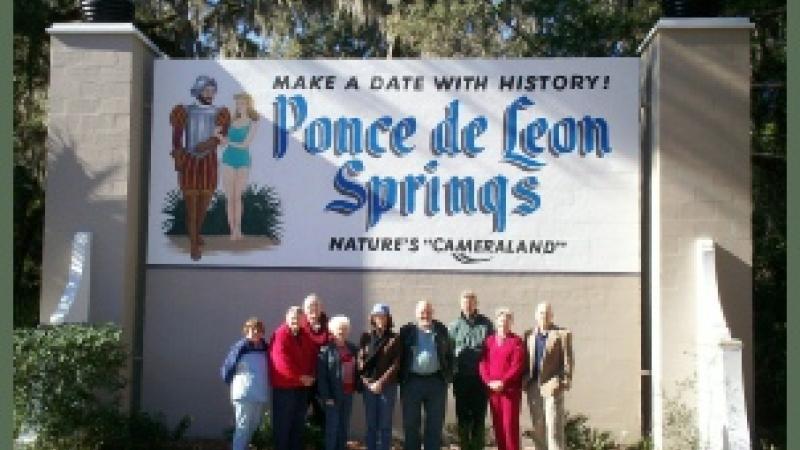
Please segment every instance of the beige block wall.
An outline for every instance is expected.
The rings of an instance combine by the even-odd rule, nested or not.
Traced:
[[[40,321],[47,322],[64,289],[68,272],[72,236],[78,231],[93,231],[92,256],[91,298],[104,300],[90,304],[90,320],[95,321],[120,321],[122,314],[126,268],[124,256],[129,218],[126,213],[128,189],[131,136],[131,110],[130,103],[133,62],[130,55],[131,38],[108,36],[99,47],[96,36],[52,35],[51,40],[51,69],[49,90],[48,147],[45,216],[43,269]]]
[[[301,303],[307,293],[316,292],[322,295],[327,311],[332,314],[344,313],[352,319],[354,332],[364,331],[368,310],[375,301],[391,304],[395,321],[399,325],[412,320],[415,301],[424,298],[433,300],[436,317],[447,323],[457,317],[460,291],[469,286],[479,295],[479,308],[489,316],[500,305],[510,306],[517,316],[514,330],[520,333],[534,323],[533,311],[537,302],[548,301],[553,304],[556,322],[573,330],[576,365],[573,388],[566,398],[567,410],[588,416],[593,426],[613,431],[618,438],[629,440],[637,438],[640,432],[640,283],[638,274],[614,275],[469,274],[465,273],[373,271],[283,271],[207,268],[203,269],[150,267],[147,271],[144,360],[143,407],[147,410],[164,412],[174,422],[185,414],[195,418],[191,434],[215,437],[232,422],[233,416],[226,387],[219,378],[218,370],[228,348],[239,337],[241,323],[253,313],[264,319],[269,330],[279,325],[288,306]],[[357,437],[363,432],[363,410],[359,398],[354,410],[353,429]],[[447,423],[455,423],[452,397],[448,406]],[[398,405],[394,421],[396,434],[402,432]],[[529,428],[528,411],[523,408],[522,429]]]
[[[43,268],[40,321],[47,322],[66,284],[72,236],[78,231],[93,231],[91,293],[90,315],[91,322],[123,322],[127,304],[132,303],[134,273],[140,238],[139,222],[142,217],[138,208],[144,176],[141,166],[145,143],[143,132],[149,106],[146,94],[151,90],[152,52],[133,35],[102,35],[52,34],[51,39],[51,70],[49,92],[47,189],[46,205]]]
[[[654,374],[668,397],[673,398],[681,392],[683,404],[693,408],[696,400],[691,390],[678,392],[677,383],[695,378],[697,326],[702,325],[703,317],[696,317],[695,241],[701,238],[712,238],[716,245],[718,282],[724,315],[733,337],[743,341],[743,366],[749,419],[752,425],[753,413],[752,266],[749,89],[749,28],[692,29],[657,27],[655,36],[643,53],[645,78],[650,77],[650,91],[643,96],[650,99],[652,111],[649,134],[645,134],[646,152],[652,150],[652,179],[653,231],[650,255],[658,272],[653,274],[656,301],[654,317],[660,317],[653,343],[660,346],[660,373]]]
[[[122,326],[124,340],[131,350],[136,299],[140,295],[143,255],[143,211],[141,199],[146,199],[147,176],[143,169],[149,146],[149,117],[154,52],[134,34],[78,34],[52,32],[51,37],[51,70],[48,97],[48,172],[46,188],[44,246],[40,322],[47,323],[65,287],[70,261],[71,244],[75,231],[92,231],[89,321],[93,323],[113,322]]]

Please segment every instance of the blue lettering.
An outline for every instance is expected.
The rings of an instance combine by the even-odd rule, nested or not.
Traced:
[[[386,132],[392,127],[392,119],[388,116],[382,116],[374,121],[367,129],[367,152],[372,156],[378,158],[384,153],[386,152],[386,148],[381,145],[378,140],[378,132]]]
[[[547,133],[548,129],[548,124],[546,118],[537,118],[528,124],[525,130],[525,140],[523,141],[524,151],[527,153],[532,155],[542,153],[545,149],[545,147],[539,146],[536,141]]]
[[[393,152],[398,156],[402,156],[411,152],[414,150],[414,146],[405,144],[405,140],[416,132],[416,119],[412,117],[408,117],[400,120],[392,131],[391,135],[390,144]]]
[[[486,148],[477,146],[476,141],[477,137],[484,133],[488,127],[488,122],[485,116],[478,116],[471,121],[464,129],[462,132],[462,150],[467,156],[472,157],[483,151]]]
[[[432,176],[426,188],[426,198],[425,211],[427,216],[432,216],[440,211],[439,200],[439,176]],[[425,165],[424,170],[430,174],[434,174],[438,168],[438,160],[431,160]]]
[[[432,132],[432,150],[435,155],[447,154],[452,156],[459,152],[458,133],[458,114],[459,104],[458,100],[452,100],[445,109],[445,119],[438,123]]]
[[[305,130],[305,139],[304,146],[306,151],[311,154],[317,154],[322,153],[330,148],[332,139],[332,131],[331,120],[326,117],[320,117],[313,120]]]
[[[525,216],[535,211],[539,208],[541,201],[540,196],[535,191],[538,181],[534,175],[523,179],[516,183],[512,190],[512,194],[523,203],[519,204],[512,212],[521,216]]]
[[[550,132],[550,141],[551,151],[555,151],[556,155],[564,153],[570,153],[575,149],[576,143],[576,122],[574,118],[568,117],[560,120],[555,124]]]
[[[349,215],[361,208],[366,201],[367,194],[365,189],[359,184],[350,180],[349,178],[354,178],[364,170],[364,164],[359,160],[352,160],[343,164],[337,172],[334,178],[334,187],[336,191],[345,196],[353,198],[355,202],[344,200],[336,200],[332,201],[326,205],[325,211],[336,212],[345,215]]]
[[[278,160],[285,155],[288,142],[288,134],[300,128],[301,124],[305,121],[307,114],[307,104],[304,98],[300,95],[296,95],[287,100],[286,96],[278,95],[273,105],[275,119],[274,123],[273,144],[273,157]],[[293,123],[290,127],[288,124],[288,108],[292,108]]]
[[[589,116],[585,116],[579,123],[581,140],[581,148],[582,154],[587,154],[596,150],[598,158],[603,156],[603,155],[612,151],[609,140],[609,128],[605,118],[593,118]]]
[[[498,232],[504,232],[506,227],[506,198],[507,178],[499,174],[485,183],[480,189],[480,208],[483,213],[493,215],[493,231]]]
[[[469,215],[477,211],[475,204],[475,183],[472,177],[467,176],[462,178],[452,177],[445,187],[445,191],[446,215],[453,215],[463,211],[465,213]]]
[[[515,152],[517,145],[517,112],[534,105],[533,101],[524,96],[520,96],[507,107],[504,114],[504,124],[503,151],[504,161],[516,166],[523,170],[536,170],[545,164],[527,156],[523,153],[519,153]]]
[[[390,210],[395,206],[397,199],[397,183],[393,178],[389,177],[381,178],[373,175],[369,182],[369,196],[367,220],[367,229],[376,225],[380,220],[382,215]]]
[[[343,117],[336,120],[336,125],[334,130],[335,138],[335,154],[338,155],[349,152],[354,156],[362,152],[361,134],[362,132],[362,122],[360,118],[347,118]]]
[[[401,196],[403,200],[401,204],[401,213],[404,217],[414,213],[416,209],[416,193],[421,186],[425,184],[426,177],[423,175],[415,176],[411,175],[407,175],[404,182],[401,185]]]

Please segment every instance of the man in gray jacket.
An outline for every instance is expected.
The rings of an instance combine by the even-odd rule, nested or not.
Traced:
[[[453,381],[453,388],[456,404],[456,413],[460,446],[461,450],[483,450],[485,443],[485,425],[488,397],[486,388],[479,375],[478,367],[487,335],[493,334],[493,323],[486,317],[477,311],[477,296],[472,290],[465,290],[461,295],[460,303],[461,311],[460,317],[449,325],[449,334],[454,346],[455,359]]]

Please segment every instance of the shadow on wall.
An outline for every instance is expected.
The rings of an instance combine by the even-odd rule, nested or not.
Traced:
[[[126,198],[128,186],[126,168],[114,158],[119,154],[111,149],[104,154],[101,149],[95,152],[77,148],[72,135],[59,128],[51,127],[48,131],[48,172],[46,184],[46,202],[44,234],[46,240],[43,273],[40,318],[45,322],[57,305],[65,286],[69,270],[71,245],[74,234],[79,231],[91,231],[93,243],[91,254],[92,272],[90,289],[92,301],[90,305],[89,320],[93,322],[121,321],[123,292],[118,288],[123,285],[125,267],[124,252],[127,234],[126,223]],[[79,157],[79,152],[84,155],[92,154],[95,159],[85,160]]]
[[[719,245],[715,243],[716,266],[720,301],[723,314],[732,338],[739,339],[744,343],[753,343],[753,316],[752,312],[755,302],[752,298],[752,266],[746,263]],[[751,433],[754,431],[754,398],[753,385],[747,380],[753,380],[754,368],[754,350],[752,346],[744,345],[742,351],[742,364],[745,380],[745,398],[747,406],[747,412]]]

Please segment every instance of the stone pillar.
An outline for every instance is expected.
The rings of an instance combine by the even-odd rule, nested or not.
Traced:
[[[750,109],[750,21],[743,18],[704,18],[700,19],[660,19],[640,48],[642,55],[643,145],[644,192],[643,274],[651,321],[652,428],[656,449],[662,448],[671,434],[663,419],[675,405],[665,399],[675,400],[693,410],[696,406],[696,351],[698,339],[697,327],[705,319],[697,314],[697,265],[694,260],[694,244],[699,239],[711,239],[715,245],[717,277],[722,313],[732,337],[742,341],[745,396],[750,424],[753,418],[752,248],[751,223]],[[678,389],[680,382],[686,382],[688,389]]]
[[[137,299],[141,294],[144,257],[148,154],[153,59],[164,55],[131,24],[70,23],[53,25],[48,31],[51,37],[51,64],[48,97],[48,154],[40,322],[47,322],[65,288],[69,271],[71,243],[76,232],[92,232],[89,323],[114,322],[122,327],[125,340],[136,361],[134,334]]]

